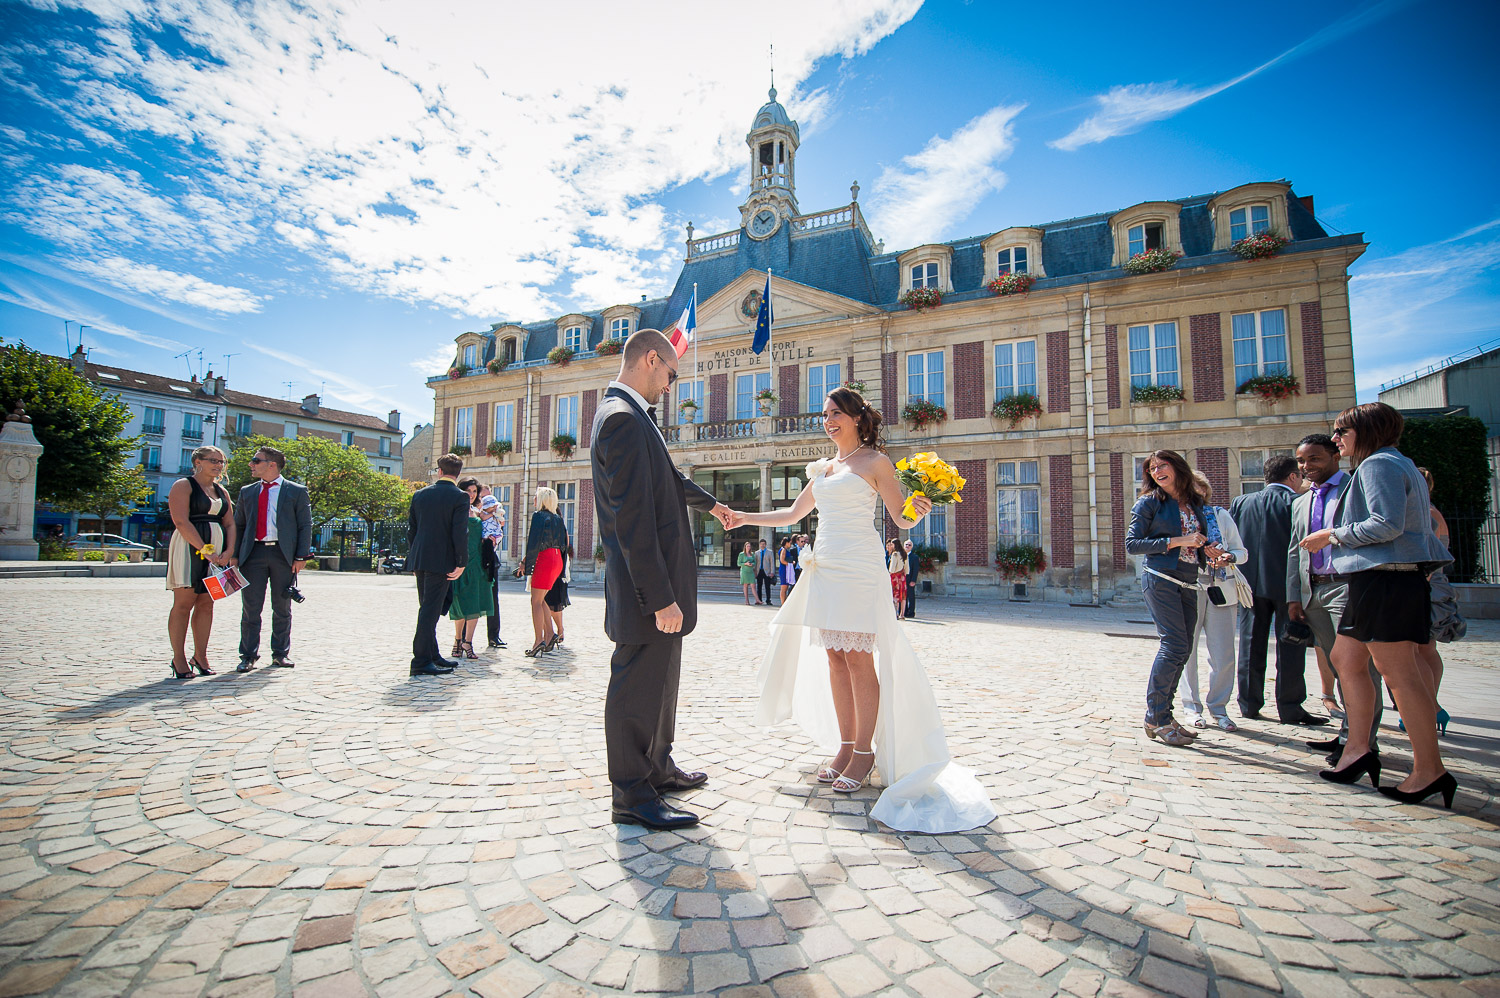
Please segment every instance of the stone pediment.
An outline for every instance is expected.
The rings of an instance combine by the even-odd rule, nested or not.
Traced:
[[[780,329],[792,329],[828,322],[842,321],[851,317],[880,315],[882,310],[868,304],[781,278],[772,274],[772,290],[774,313],[773,338],[778,338]],[[722,337],[740,337],[752,332],[756,321],[753,314],[746,314],[745,308],[748,297],[760,295],[765,286],[765,271],[749,270],[709,298],[699,303],[698,314],[699,339],[708,341]]]

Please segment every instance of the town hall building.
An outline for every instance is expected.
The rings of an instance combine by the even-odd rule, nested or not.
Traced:
[[[853,184],[848,205],[804,213],[795,195],[799,131],[772,90],[747,136],[752,184],[736,230],[698,237],[689,225],[684,263],[671,295],[528,323],[503,322],[458,336],[452,369],[428,381],[435,394],[434,453],[467,452],[467,471],[495,486],[510,516],[509,554],[519,556],[536,486],[556,488],[577,556],[575,573],[588,574],[597,539],[589,460],[590,428],[603,389],[619,370],[618,343],[639,328],[669,329],[697,290],[698,342],[683,358],[671,403],[658,406],[662,429],[678,467],[733,508],[752,511],[790,504],[804,486],[806,463],[833,453],[819,418],[827,391],[853,382],[881,412],[891,457],[933,450],[967,478],[963,504],[935,509],[909,536],[948,555],[932,578],[938,591],[1095,602],[1136,583],[1123,543],[1143,456],[1162,447],[1178,450],[1209,478],[1218,505],[1261,485],[1261,463],[1311,432],[1327,432],[1336,413],[1356,401],[1347,284],[1349,266],[1366,248],[1361,234],[1329,235],[1287,181],[1254,182],[1209,195],[1151,201],[1109,212],[889,251],[868,229]],[[701,566],[732,567],[741,544],[772,533],[749,527],[725,533],[715,519],[698,515],[695,527]],[[756,356],[750,344],[768,270],[775,318],[772,349]],[[1040,549],[1032,571],[1002,574],[996,555],[1029,555]],[[908,536],[883,518],[886,537]],[[800,526],[816,537],[815,514]]]

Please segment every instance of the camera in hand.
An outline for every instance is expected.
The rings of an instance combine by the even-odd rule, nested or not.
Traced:
[[[306,597],[301,593],[299,588],[294,583],[286,588],[285,593],[291,600],[297,603],[303,603]]]

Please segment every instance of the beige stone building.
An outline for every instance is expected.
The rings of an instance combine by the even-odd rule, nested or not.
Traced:
[[[679,467],[734,508],[753,510],[788,504],[804,486],[804,465],[831,452],[818,418],[826,391],[853,380],[882,411],[891,456],[934,450],[967,477],[964,503],[942,509],[912,532],[915,540],[947,550],[948,561],[934,580],[939,591],[1015,595],[995,566],[997,551],[1026,543],[1041,547],[1047,567],[1029,576],[1028,595],[1087,602],[1136,584],[1124,538],[1141,456],[1156,448],[1176,448],[1209,477],[1219,504],[1260,485],[1262,460],[1311,432],[1323,432],[1355,396],[1347,288],[1348,268],[1366,246],[1359,235],[1329,236],[1287,181],[1251,183],[1220,192],[888,252],[866,227],[853,184],[850,203],[822,212],[801,213],[793,189],[798,132],[773,93],[749,132],[752,185],[738,230],[688,240],[683,269],[670,296],[525,324],[503,322],[458,337],[454,369],[428,382],[435,392],[434,453],[467,446],[471,472],[498,487],[512,518],[511,553],[521,550],[530,494],[539,483],[557,488],[584,573],[596,539],[589,461],[589,429],[599,398],[619,363],[598,347],[642,327],[669,328],[697,289],[698,342],[681,361],[682,379],[658,415]],[[725,534],[712,518],[697,518],[701,565],[732,567],[740,542],[759,536],[751,527]],[[775,316],[772,348],[758,356],[750,346],[768,268]],[[1299,393],[1271,404],[1237,388],[1267,374],[1294,377]],[[1243,238],[1268,234],[1287,239],[1271,256],[1248,260],[1231,248]],[[1015,421],[995,413],[997,402],[1018,395],[1041,411]],[[945,419],[920,429],[902,414],[923,401],[941,409]],[[939,291],[942,304],[920,311],[901,303],[912,289]],[[999,295],[989,283],[1010,274],[1034,281],[1023,293]],[[1161,272],[1135,273],[1140,261],[1154,254],[1174,263]],[[575,351],[566,365],[547,359],[559,346]],[[755,396],[768,387],[777,398],[767,405]],[[816,535],[815,515],[802,526]]]

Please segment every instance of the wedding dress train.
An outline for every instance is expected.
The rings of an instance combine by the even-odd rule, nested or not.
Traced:
[[[873,742],[877,768],[886,785],[870,816],[895,830],[931,833],[964,831],[988,824],[997,813],[974,773],[951,762],[937,705],[923,668],[894,613],[883,544],[874,526],[879,496],[863,478],[845,468],[830,474],[828,460],[809,465],[809,488],[813,488],[819,517],[815,545],[801,555],[802,575],[770,625],[771,640],[762,663],[757,723],[770,726],[792,718],[821,749],[832,753],[841,741],[833,705],[825,647],[873,651],[880,690],[878,717]]]

